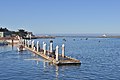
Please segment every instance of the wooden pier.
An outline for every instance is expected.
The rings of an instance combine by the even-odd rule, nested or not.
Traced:
[[[59,54],[59,50],[58,52],[59,49],[58,48],[60,47],[56,46],[56,50],[54,52],[53,50],[53,43],[51,40],[49,50],[46,49],[46,43],[43,42],[43,47],[41,50],[39,43],[39,42],[38,40],[36,46],[34,43],[34,39],[33,41],[29,40],[25,40],[22,42],[26,49],[27,49],[40,56],[48,60],[52,63],[58,65],[80,65],[81,64],[80,60],[75,59],[67,56],[65,56],[65,47],[63,43],[62,48],[62,54]]]

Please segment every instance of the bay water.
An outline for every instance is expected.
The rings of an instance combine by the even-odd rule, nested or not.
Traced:
[[[0,80],[120,80],[120,39],[110,38],[87,38],[89,39],[78,37],[58,37],[60,38],[50,39],[35,39],[35,41],[40,41],[40,46],[42,49],[42,45],[43,41],[47,43],[47,46],[49,46],[49,41],[52,40],[53,40],[54,50],[56,45],[60,46],[59,47],[59,53],[61,53],[61,48],[62,44],[65,44],[65,55],[75,58],[81,61],[81,65],[73,65],[57,66],[53,64],[50,64],[49,61],[46,60],[39,56],[38,56],[31,52],[27,50],[22,52],[18,52],[16,46],[17,45],[11,46],[12,45],[4,46],[0,46]]]

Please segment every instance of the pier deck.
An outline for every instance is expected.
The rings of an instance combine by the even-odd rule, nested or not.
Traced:
[[[33,48],[25,47],[27,49],[40,56],[44,58],[57,65],[74,65],[72,64],[76,65],[80,65],[81,64],[79,60],[65,56],[63,59],[62,55],[59,54],[59,59],[58,62],[55,58],[51,57],[47,56],[49,55],[45,55],[43,51],[38,52],[38,51],[31,49]]]

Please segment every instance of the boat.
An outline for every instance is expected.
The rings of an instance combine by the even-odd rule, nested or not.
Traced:
[[[103,34],[102,37],[107,37],[107,35],[105,34]]]
[[[17,49],[19,52],[21,51],[24,51],[25,49],[25,47],[21,44],[19,44],[19,47],[18,45]]]

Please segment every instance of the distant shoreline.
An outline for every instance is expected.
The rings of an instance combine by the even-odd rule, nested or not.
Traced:
[[[49,39],[50,38],[55,39],[55,36],[32,36],[34,37],[29,38],[31,37],[25,37],[22,39],[41,39],[39,38],[44,39],[42,38]]]
[[[105,36],[107,37],[101,36],[54,36],[57,37],[70,37],[77,38],[75,37],[86,38],[120,38],[120,36]]]

